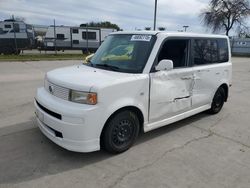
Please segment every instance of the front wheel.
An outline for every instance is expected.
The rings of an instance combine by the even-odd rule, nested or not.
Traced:
[[[214,114],[219,113],[222,108],[224,104],[225,98],[225,91],[221,86],[216,92],[213,99],[211,107],[209,110],[209,113]]]
[[[134,112],[127,110],[126,111],[122,111],[114,115],[109,121],[105,127],[102,136],[102,145],[105,150],[112,153],[120,153],[125,151],[129,149],[133,144],[137,137],[139,133],[139,121],[137,116]]]

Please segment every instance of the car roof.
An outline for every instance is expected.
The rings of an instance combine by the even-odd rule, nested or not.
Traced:
[[[211,34],[198,33],[186,32],[179,32],[161,31],[119,31],[117,32],[111,33],[111,35],[120,34],[126,34],[143,35],[160,35],[168,37],[198,37],[215,38],[229,38],[225,35]]]

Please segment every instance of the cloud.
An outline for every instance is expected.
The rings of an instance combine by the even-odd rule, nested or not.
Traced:
[[[59,25],[79,25],[82,23],[93,21],[110,21],[115,23],[125,30],[132,30],[136,28],[142,29],[147,26],[152,27],[153,25],[154,4],[154,0],[136,0],[138,1],[130,0],[125,1],[123,0],[97,0],[93,1],[81,0],[73,0],[69,1],[65,0],[42,0],[44,1],[36,0],[0,0],[0,8],[1,6],[0,18],[4,19],[8,18],[12,15],[24,17],[28,23],[49,25],[53,24],[53,19],[56,19],[56,23]],[[203,30],[198,17],[199,11],[207,5],[208,0],[158,0],[157,26],[166,27],[170,30],[176,30],[181,29],[183,25],[190,25],[190,29],[198,32]]]

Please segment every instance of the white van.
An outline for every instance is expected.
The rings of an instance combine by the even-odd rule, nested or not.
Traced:
[[[207,110],[213,114],[218,113],[228,97],[232,68],[229,41],[228,36],[184,33],[174,33],[151,31],[141,31],[139,32],[118,32],[110,34],[87,64],[77,65],[58,69],[48,72],[45,77],[44,87],[38,89],[35,99],[35,103],[38,126],[47,137],[57,144],[71,151],[84,152],[96,151],[102,148],[110,152],[117,153],[127,150],[134,142],[140,131],[146,132],[169,124]]]

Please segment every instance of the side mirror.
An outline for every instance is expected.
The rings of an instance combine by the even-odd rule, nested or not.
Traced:
[[[163,71],[168,70],[168,71],[173,69],[173,61],[172,60],[164,59],[162,60],[161,60],[155,68],[155,70],[159,71]]]

